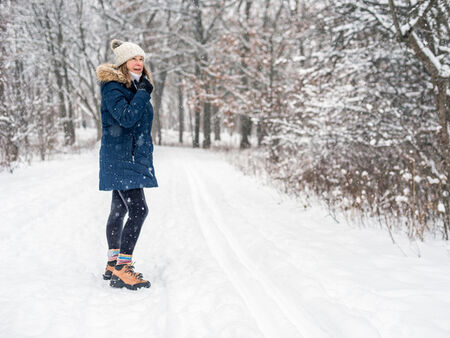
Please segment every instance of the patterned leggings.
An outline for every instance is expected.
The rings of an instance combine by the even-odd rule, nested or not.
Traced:
[[[140,233],[141,228],[148,213],[148,210],[143,189],[133,189],[129,190],[113,190],[112,197],[111,209],[107,224],[106,231],[107,238],[109,249],[120,249],[120,253],[130,255],[132,255],[135,246]],[[128,211],[128,218],[124,226],[123,224],[124,218]]]

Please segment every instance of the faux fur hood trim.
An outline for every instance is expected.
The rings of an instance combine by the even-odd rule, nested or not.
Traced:
[[[128,89],[131,85],[131,78],[122,73],[119,69],[115,68],[114,64],[105,63],[97,67],[96,72],[98,82],[106,83],[109,82],[114,81],[125,84]],[[144,66],[143,73],[146,75],[150,82],[154,85],[152,77],[149,71],[145,65]]]

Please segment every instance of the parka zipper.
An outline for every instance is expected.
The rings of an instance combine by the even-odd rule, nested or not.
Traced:
[[[136,144],[135,139],[133,134],[132,139],[132,144],[131,155],[131,159],[134,164],[135,161],[135,156],[134,152],[136,147]]]

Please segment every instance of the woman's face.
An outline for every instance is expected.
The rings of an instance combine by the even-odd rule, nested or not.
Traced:
[[[127,70],[136,74],[142,74],[143,69],[144,65],[144,58],[141,56],[135,56],[127,61],[126,64]]]

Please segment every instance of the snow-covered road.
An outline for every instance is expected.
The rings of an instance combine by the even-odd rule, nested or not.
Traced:
[[[0,252],[3,263],[0,281],[0,337],[125,337],[210,338],[371,337],[450,337],[450,257],[447,243],[436,241],[420,244],[421,259],[417,257],[418,247],[404,239],[398,239],[402,250],[391,242],[387,234],[377,229],[363,229],[334,221],[318,206],[304,209],[296,202],[259,183],[255,178],[246,177],[224,161],[220,155],[205,151],[182,148],[156,147],[155,166],[160,188],[146,190],[149,213],[134,254],[136,269],[152,282],[152,288],[133,291],[112,288],[102,278],[106,257],[105,225],[109,210],[110,193],[98,191],[97,151],[65,157],[18,170],[14,174],[0,173]]]

